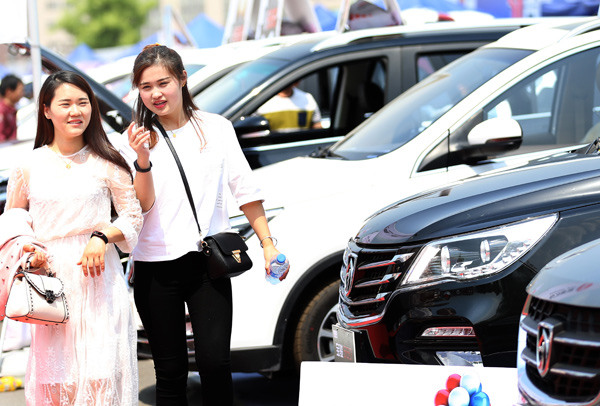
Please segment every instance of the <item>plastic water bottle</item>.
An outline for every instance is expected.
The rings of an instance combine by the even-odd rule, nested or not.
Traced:
[[[284,254],[279,254],[272,258],[270,262],[268,274],[266,276],[266,280],[272,284],[276,284],[280,282],[279,278],[288,270],[289,266],[289,262]]]

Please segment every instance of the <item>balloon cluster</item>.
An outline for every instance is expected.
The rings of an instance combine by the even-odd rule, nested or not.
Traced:
[[[438,391],[435,397],[435,406],[490,406],[491,404],[488,395],[482,391],[482,385],[480,379],[474,375],[466,375],[462,376],[458,374],[451,374],[446,381],[446,388]]]

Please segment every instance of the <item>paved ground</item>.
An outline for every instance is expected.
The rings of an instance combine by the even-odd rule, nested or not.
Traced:
[[[266,378],[259,374],[250,374],[234,373],[234,384],[236,400],[236,406],[296,406],[298,403],[299,379],[293,376],[283,377],[271,380]],[[151,360],[140,360],[138,364],[140,381],[139,390],[139,405],[143,406],[154,405],[155,387],[153,364]],[[191,373],[188,382],[188,397],[189,405],[201,405],[200,394],[201,383],[197,374]],[[23,389],[12,392],[0,393],[0,405],[13,406],[26,406]],[[24,363],[26,363],[26,352],[18,353],[14,352],[6,359],[4,365],[15,371],[15,367],[24,371]]]

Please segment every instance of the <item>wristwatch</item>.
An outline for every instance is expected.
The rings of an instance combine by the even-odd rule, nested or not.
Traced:
[[[108,244],[108,237],[103,233],[99,231],[93,231],[90,238],[95,237],[97,237],[101,239],[106,243],[104,244]]]

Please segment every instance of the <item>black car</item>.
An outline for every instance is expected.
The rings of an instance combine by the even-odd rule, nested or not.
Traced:
[[[552,406],[600,405],[600,275],[598,263],[600,256],[600,240],[596,240],[569,251],[547,264],[527,287],[528,297],[524,307],[519,335],[518,381],[519,391],[529,404]]]
[[[575,247],[600,237],[600,158],[597,152],[597,141],[584,149],[537,161],[518,169],[465,181],[413,197],[388,207],[373,215],[348,244],[341,273],[336,350],[338,358],[369,362],[409,363],[455,365],[515,366],[520,315],[526,298],[526,286],[539,271],[555,257]]]
[[[519,28],[541,21],[533,19],[501,19],[468,25],[450,22],[369,29],[340,34],[332,33],[310,34],[302,41],[285,46],[240,67],[227,74],[194,97],[195,103],[203,110],[223,115],[232,121],[240,143],[251,167],[256,168],[294,157],[308,155],[333,144],[386,104],[419,81],[456,59]],[[278,132],[272,131],[267,120],[256,114],[257,109],[282,90],[297,81],[299,88],[313,94],[322,114],[321,129]]]

